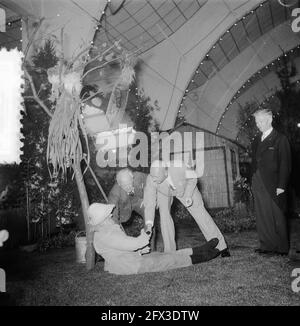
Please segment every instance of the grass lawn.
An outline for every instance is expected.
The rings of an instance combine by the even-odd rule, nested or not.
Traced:
[[[253,249],[257,247],[257,237],[256,232],[242,232],[237,234],[225,234],[231,250],[232,258],[218,258],[210,262],[180,269],[164,272],[127,276],[118,276],[109,274],[103,271],[103,262],[98,262],[94,270],[87,272],[84,264],[75,263],[75,248],[70,248],[51,250],[45,253],[25,253],[16,251],[0,256],[0,264],[5,267],[7,275],[7,291],[18,305],[95,305],[99,306],[132,305],[173,305],[177,306],[184,305],[192,306],[209,305],[300,305],[300,293],[294,293],[291,289],[291,273],[293,268],[300,267],[300,261],[295,257],[273,257],[261,256],[254,253]],[[181,248],[196,245],[205,241],[195,225],[177,225],[178,247]],[[292,247],[300,249],[300,220],[293,220]],[[158,250],[163,246],[159,237],[158,242]]]

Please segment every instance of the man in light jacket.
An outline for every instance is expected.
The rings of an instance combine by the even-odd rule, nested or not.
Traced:
[[[202,197],[197,187],[197,176],[196,172],[188,167],[184,162],[175,160],[171,162],[155,161],[151,163],[150,174],[147,178],[144,190],[145,224],[146,233],[150,233],[153,226],[155,215],[155,208],[159,207],[161,226],[161,231],[164,244],[164,251],[168,252],[176,250],[175,233],[174,223],[170,213],[171,204],[174,196],[184,205],[195,220],[207,241],[215,237],[220,241],[217,247],[221,252],[221,257],[229,257],[230,253],[224,238],[222,234],[210,215],[205,209]]]
[[[220,251],[215,248],[218,243],[218,239],[213,239],[202,246],[193,248],[188,248],[168,253],[153,252],[149,254],[149,236],[142,229],[140,235],[136,237],[127,236],[120,226],[113,221],[112,216],[114,205],[108,204],[94,203],[88,208],[89,221],[94,231],[94,247],[97,253],[101,255],[105,261],[104,270],[110,273],[123,275],[162,271],[189,266],[195,264],[211,260],[219,255]]]

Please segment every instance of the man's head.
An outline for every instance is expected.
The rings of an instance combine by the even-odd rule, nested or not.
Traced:
[[[119,186],[128,194],[132,194],[134,193],[133,178],[133,172],[126,168],[119,171],[118,172],[116,176],[116,180]]]
[[[167,167],[165,163],[162,161],[157,160],[152,162],[150,170],[150,174],[154,182],[158,184],[162,183],[167,177],[168,175]]]
[[[253,115],[255,119],[256,124],[259,130],[263,133],[272,127],[272,120],[273,120],[272,116],[272,112],[268,110],[264,109],[263,110],[259,110],[254,113]]]
[[[114,210],[115,205],[111,204],[94,203],[89,206],[88,211],[88,215],[90,219],[89,223],[93,226],[104,224],[106,221],[110,220],[109,217],[111,217],[113,208]]]

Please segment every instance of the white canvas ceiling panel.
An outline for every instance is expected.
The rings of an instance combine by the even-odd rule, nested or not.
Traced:
[[[172,30],[176,30],[180,28],[185,22],[186,21],[184,17],[181,15],[179,16],[174,20],[171,22],[170,21],[170,25],[172,29]]]
[[[221,50],[219,45],[218,44],[215,48],[210,51],[210,55],[209,56],[213,61],[216,65],[219,71],[220,70],[225,66],[225,64],[229,62],[228,61]]]
[[[174,10],[173,8],[169,13],[165,15],[164,19],[166,22],[170,27],[172,30],[172,24],[180,17],[182,17],[183,23],[185,19],[182,16],[179,10],[175,7],[174,6]]]
[[[222,48],[226,54],[226,57],[230,60],[234,59],[234,58],[238,53],[237,47],[236,46],[230,33],[225,33],[225,35],[223,36],[221,41],[219,42]]]
[[[131,32],[131,29],[136,27],[136,21],[134,19],[130,18],[127,19],[118,25],[116,26],[118,27],[124,31],[125,32]]]
[[[236,23],[231,29],[231,34],[232,34],[239,49],[239,51],[243,51],[245,48],[249,46],[249,41],[245,35],[245,30],[243,25],[242,22],[238,22],[240,23]]]
[[[117,15],[112,15],[108,21],[107,19],[108,25],[115,27],[116,29],[120,23],[121,24],[126,21],[126,20],[130,18],[130,16],[126,11],[120,10]]]
[[[245,29],[246,29],[246,33],[245,37],[249,37],[249,39],[253,42],[258,38],[262,35],[261,34],[258,24],[256,15],[248,15],[244,21]]]
[[[130,1],[125,1],[119,11],[113,16],[108,10],[103,20],[104,33],[101,28],[96,34],[95,41],[100,43],[108,40],[112,42],[121,39],[124,47],[128,50],[139,50],[143,53],[166,38],[159,35],[160,29],[168,37],[174,33],[192,17],[203,5],[206,1],[193,0],[171,1],[164,1],[158,0],[154,1],[140,0],[132,0]],[[144,31],[139,33],[132,29],[134,24]],[[153,36],[152,42],[147,39],[147,35]],[[130,41],[127,46],[128,39]],[[155,28],[158,30],[156,33]]]
[[[200,8],[200,7],[204,5],[206,1],[186,1],[182,0],[180,4],[177,6],[179,7],[181,11],[187,19],[191,18]]]
[[[161,5],[156,9],[160,12],[159,13],[160,16],[165,18],[168,15],[175,9],[176,9],[175,4],[171,1],[163,1]],[[150,4],[151,6],[151,3]]]
[[[287,8],[281,5],[278,5],[278,1],[270,1],[271,9],[273,20],[279,23],[280,23],[284,22],[287,18]]]
[[[136,26],[131,29],[130,30],[128,34],[129,35],[129,39],[132,40],[136,39],[137,38],[143,34],[144,32],[144,31],[140,26]],[[155,39],[150,35],[153,40]]]
[[[139,11],[144,8],[147,4],[144,1],[128,0],[126,2],[126,7],[128,11],[129,12],[133,15],[134,15]],[[153,4],[153,6],[160,5],[160,2],[158,1],[154,1]]]
[[[210,130],[206,128],[209,123],[209,125],[217,123],[214,116],[209,112],[207,112],[205,108],[207,104],[206,100],[194,99],[193,100],[189,99],[188,98],[187,104],[187,108],[186,121],[193,125],[201,127],[208,130]]]
[[[221,134],[226,137],[230,139],[235,139],[238,130],[237,123],[238,109],[239,111],[238,105],[236,105],[229,110],[228,111],[226,115],[226,119],[222,120],[222,125],[221,123],[219,134]]]
[[[273,28],[272,18],[272,14],[270,10],[264,10],[266,9],[262,7],[257,9],[257,13],[258,23],[261,28],[263,33],[265,33],[267,32]]]

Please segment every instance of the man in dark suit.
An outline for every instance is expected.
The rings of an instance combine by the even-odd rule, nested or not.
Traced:
[[[144,187],[146,183],[147,174],[140,172],[136,171],[132,171],[127,168],[125,168],[117,172],[116,181],[109,193],[108,198],[108,203],[112,204],[116,207],[113,212],[112,218],[114,222],[120,225],[128,221],[131,216],[133,211],[140,215],[144,220],[144,209],[143,205]],[[155,250],[156,230],[155,232],[155,228],[151,238],[151,250]]]
[[[127,222],[130,218],[133,211],[144,217],[143,198],[144,190],[144,186],[146,182],[147,174],[139,172],[133,172],[126,168],[119,171],[116,176],[116,181],[109,193],[108,197],[108,201],[110,204],[114,204],[116,208],[113,213],[113,220],[118,224]]]
[[[276,131],[272,126],[273,117],[271,111],[265,109],[254,112],[255,121],[258,129],[263,133],[255,139],[252,146],[252,164],[253,170],[252,183],[252,187],[254,198],[257,229],[260,243],[260,247],[255,252],[266,254],[275,254],[286,255],[289,251],[289,242],[287,222],[285,215],[286,209],[286,196],[289,177],[291,169],[291,161],[290,146],[286,136]]]

